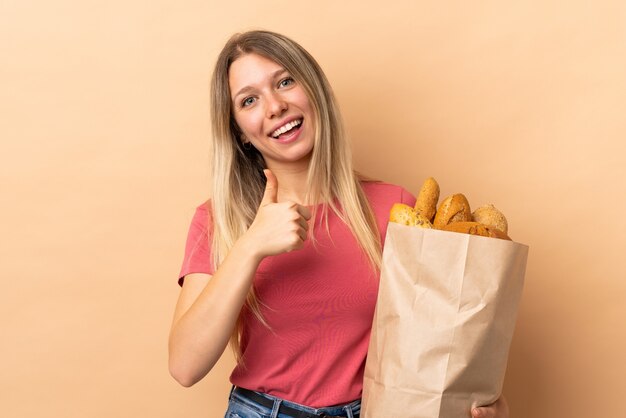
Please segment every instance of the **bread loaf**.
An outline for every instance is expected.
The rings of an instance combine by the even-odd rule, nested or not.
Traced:
[[[490,204],[479,207],[472,213],[472,221],[481,223],[482,224],[493,227],[507,234],[508,232],[508,223],[506,218],[503,213],[498,210],[493,204]]]
[[[395,203],[392,207],[390,211],[390,222],[398,223],[403,225],[412,226],[416,226],[426,228],[432,228],[430,221],[423,216],[418,213],[415,209],[405,204],[399,203]]]
[[[415,206],[411,207],[405,204],[397,203],[391,207],[389,221],[408,226],[416,226],[426,228],[433,228],[451,232],[456,232],[474,235],[511,240],[508,234],[508,222],[504,215],[492,204],[481,206],[472,213],[467,197],[460,193],[449,196],[436,208],[440,193],[439,185],[435,179],[430,176],[423,184],[417,197]]]
[[[433,223],[433,227],[437,229],[442,229],[444,226],[454,222],[464,222],[471,221],[471,210],[467,199],[462,193],[457,193],[446,198],[440,205],[435,216]]]
[[[421,188],[416,201],[415,208],[416,211],[430,221],[432,221],[436,212],[440,193],[440,187],[434,178],[431,177],[426,179]]]
[[[506,234],[499,230],[495,228],[487,226],[477,222],[454,222],[440,228],[445,231],[463,233],[487,237],[504,239],[511,240]]]

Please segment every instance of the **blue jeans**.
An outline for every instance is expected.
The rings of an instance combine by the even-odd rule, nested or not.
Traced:
[[[278,398],[265,394],[259,394],[263,397],[272,401],[273,405],[271,408],[262,405],[238,394],[233,388],[230,393],[228,408],[224,418],[291,418],[291,415],[287,415],[281,411],[281,406],[284,406],[311,414],[311,416],[324,416],[320,414],[325,414],[331,416],[338,416],[350,418],[360,418],[360,400],[356,400],[348,404],[321,408],[312,408]]]

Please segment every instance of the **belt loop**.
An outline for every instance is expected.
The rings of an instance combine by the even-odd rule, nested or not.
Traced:
[[[349,405],[348,405],[344,407],[344,409],[347,413],[347,418],[354,418],[353,411],[352,412],[352,407]]]
[[[282,403],[282,399],[275,399],[274,402],[272,410],[270,416],[270,418],[277,418],[278,416],[279,411],[281,403]]]

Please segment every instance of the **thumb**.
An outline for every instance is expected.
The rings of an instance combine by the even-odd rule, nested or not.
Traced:
[[[277,180],[274,174],[268,169],[263,170],[267,180],[265,189],[263,197],[261,202],[261,206],[264,206],[270,203],[277,203],[277,193],[278,187]]]

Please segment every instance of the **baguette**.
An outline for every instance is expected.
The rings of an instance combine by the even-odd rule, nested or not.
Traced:
[[[511,240],[505,233],[493,227],[488,226],[477,222],[455,222],[444,226],[442,230],[450,232],[455,232],[494,238],[498,238],[502,239]]]
[[[431,177],[426,179],[421,188],[416,201],[415,208],[416,211],[430,221],[432,221],[436,212],[440,193],[440,188],[437,182],[434,178]]]

